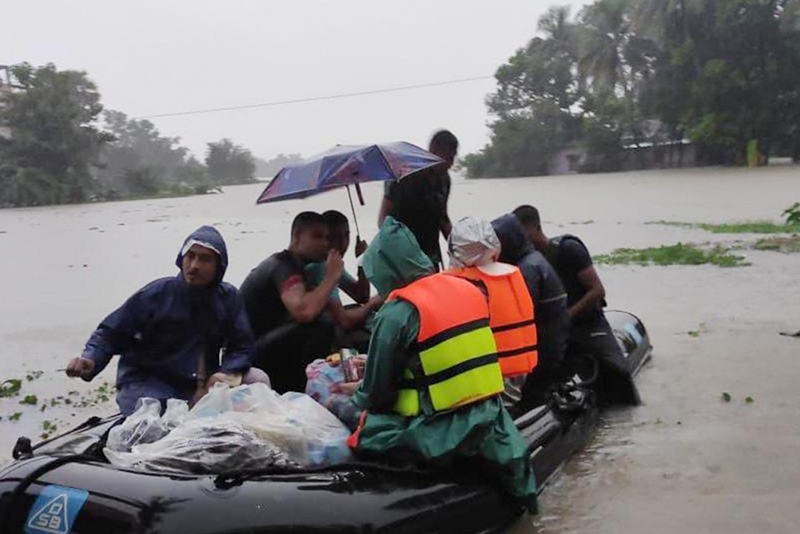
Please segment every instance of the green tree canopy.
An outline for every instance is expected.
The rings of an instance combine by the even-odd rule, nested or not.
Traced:
[[[99,187],[91,171],[102,146],[111,141],[112,136],[97,129],[95,122],[102,110],[100,96],[94,83],[82,71],[60,71],[52,64],[37,68],[25,63],[11,68],[18,85],[17,89],[3,92],[0,96],[0,126],[6,127],[10,135],[0,138],[0,206],[27,206],[54,203],[82,202],[90,199]]]
[[[255,163],[250,151],[239,145],[234,144],[230,139],[224,139],[215,143],[209,143],[206,155],[206,164],[210,176],[215,183],[221,185],[228,185],[245,184],[254,182]]]
[[[469,176],[535,175],[548,172],[553,156],[562,148],[580,146],[589,154],[583,171],[607,171],[621,168],[623,147],[640,143],[690,140],[695,146],[700,163],[743,164],[748,144],[755,139],[764,157],[776,154],[800,156],[800,0],[600,0],[583,8],[574,18],[567,8],[551,8],[539,21],[538,34],[496,71],[497,90],[486,99],[492,117],[490,145],[462,160]],[[648,125],[661,124],[656,139]]]

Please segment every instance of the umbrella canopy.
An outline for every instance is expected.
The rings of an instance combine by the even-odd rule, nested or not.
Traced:
[[[442,159],[427,151],[407,142],[396,142],[387,144],[360,146],[348,146],[338,145],[330,150],[306,160],[302,164],[284,167],[274,178],[258,198],[257,203],[261,203],[305,197],[335,188],[372,181],[399,180],[411,174],[444,162]]]

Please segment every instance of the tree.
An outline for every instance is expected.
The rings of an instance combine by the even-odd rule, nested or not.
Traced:
[[[18,84],[18,90],[4,92],[0,98],[0,125],[9,129],[10,137],[0,137],[0,206],[23,206],[54,203],[82,202],[90,199],[97,190],[97,184],[91,171],[102,146],[111,141],[111,136],[98,130],[93,124],[101,112],[100,96],[94,83],[89,80],[84,72],[72,71],[58,71],[52,63],[38,69],[25,63],[11,67]]]
[[[162,136],[150,121],[133,119],[118,111],[108,111],[103,114],[105,128],[114,138],[114,142],[107,144],[101,154],[101,164],[96,173],[100,182],[107,191],[115,191],[138,196],[155,194],[166,188],[177,186],[183,181],[186,175],[184,168],[187,164],[188,150],[180,145],[180,138]]]
[[[272,177],[278,173],[282,168],[291,165],[296,165],[302,162],[304,158],[299,154],[278,154],[276,157],[268,161],[254,156],[254,161],[256,166],[255,173],[257,177]]]
[[[241,146],[235,144],[228,138],[215,143],[208,143],[206,163],[210,177],[215,184],[222,185],[228,185],[245,184],[254,182],[255,163],[250,151]]]
[[[573,21],[566,8],[553,8],[540,19],[537,35],[496,71],[497,89],[486,101],[493,118],[491,143],[478,153],[463,158],[469,176],[547,173],[548,162],[565,146],[576,145],[586,149],[585,171],[609,171],[621,168],[626,157],[623,146],[689,139],[694,144],[699,163],[743,164],[747,147],[757,144],[765,161],[773,154],[800,156],[800,0],[599,0],[585,7]]]

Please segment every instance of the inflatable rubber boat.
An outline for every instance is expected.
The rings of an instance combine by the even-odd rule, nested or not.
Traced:
[[[361,461],[314,470],[270,469],[214,475],[166,475],[117,468],[108,463],[102,451],[109,430],[120,421],[120,416],[102,419],[94,417],[69,432],[34,446],[26,438],[19,439],[13,453],[15,461],[0,471],[0,533],[57,534],[187,533],[200,534],[301,532],[306,533],[362,532],[407,533],[437,532],[480,533],[501,531],[520,516],[523,510],[488,483],[485,474],[467,464],[444,472]],[[558,391],[547,405],[537,406],[516,417],[516,424],[530,445],[530,458],[541,490],[569,457],[585,444],[598,422],[600,410],[592,387],[603,367],[597,364]],[[639,319],[627,312],[606,312],[634,376],[651,355],[652,349],[646,329]]]

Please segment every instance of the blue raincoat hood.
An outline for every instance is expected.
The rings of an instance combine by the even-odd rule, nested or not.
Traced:
[[[196,230],[189,236],[185,240],[179,251],[176,261],[177,268],[182,269],[183,252],[189,242],[194,240],[197,244],[210,248],[219,254],[219,267],[216,274],[215,280],[216,284],[222,281],[228,265],[228,255],[226,245],[222,236],[214,227],[208,226],[202,226]]]
[[[508,263],[516,265],[522,258],[534,250],[527,238],[524,228],[518,218],[512,214],[507,214],[492,221],[492,225],[500,241],[501,247],[500,262]]]

